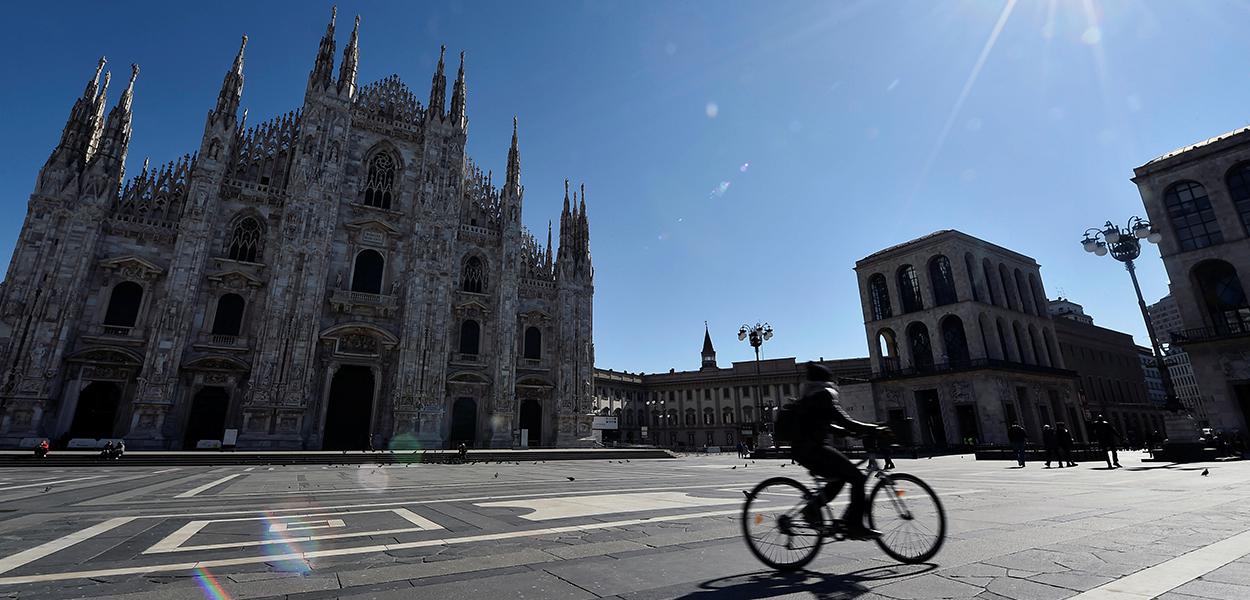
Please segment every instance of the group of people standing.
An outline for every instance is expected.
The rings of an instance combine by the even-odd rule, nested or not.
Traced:
[[[1074,446],[1074,437],[1065,422],[1059,422],[1053,429],[1048,423],[1042,427],[1042,443],[1045,459],[1045,468],[1051,468],[1052,462],[1058,462],[1058,468],[1078,466],[1072,459]],[[1090,434],[1099,447],[1100,454],[1104,455],[1108,469],[1119,468],[1118,451],[1121,441],[1120,435],[1115,429],[1102,415],[1098,415],[1090,425]],[[1019,467],[1025,467],[1025,447],[1028,441],[1027,431],[1018,423],[1013,423],[1008,430],[1008,438]]]

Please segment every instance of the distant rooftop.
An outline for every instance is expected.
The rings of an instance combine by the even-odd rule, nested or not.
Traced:
[[[954,229],[942,229],[902,243],[891,246],[873,253],[857,261],[857,266],[861,263],[891,253],[909,246],[947,235],[951,235],[964,238],[977,243],[987,245],[1007,254],[1013,255],[1025,261],[1036,264],[1033,258],[1015,251]]]
[[[1227,132],[1223,134],[1192,144],[1174,150],[1157,157],[1149,161],[1141,167],[1146,167],[1188,152],[1201,148],[1246,132],[1250,131],[1250,126],[1247,126]]]

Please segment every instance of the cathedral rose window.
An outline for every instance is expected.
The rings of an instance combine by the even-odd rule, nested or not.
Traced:
[[[382,152],[376,155],[370,160],[364,192],[363,203],[368,206],[372,206],[385,209],[391,209],[393,189],[395,177],[395,164],[393,159],[388,153]]]

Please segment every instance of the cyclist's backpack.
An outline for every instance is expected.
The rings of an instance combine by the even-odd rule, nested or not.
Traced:
[[[774,426],[774,440],[780,442],[793,442],[798,433],[800,415],[799,414],[799,407],[797,403],[792,401],[784,405],[778,410]]]

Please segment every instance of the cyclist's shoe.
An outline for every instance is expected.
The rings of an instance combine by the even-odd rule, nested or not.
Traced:
[[[822,514],[822,506],[815,504],[810,504],[802,510],[802,515],[807,524],[815,528],[820,527],[823,521]]]
[[[881,536],[881,532],[861,525],[859,527],[852,525],[845,530],[845,538],[857,540],[866,540],[875,539]]]

